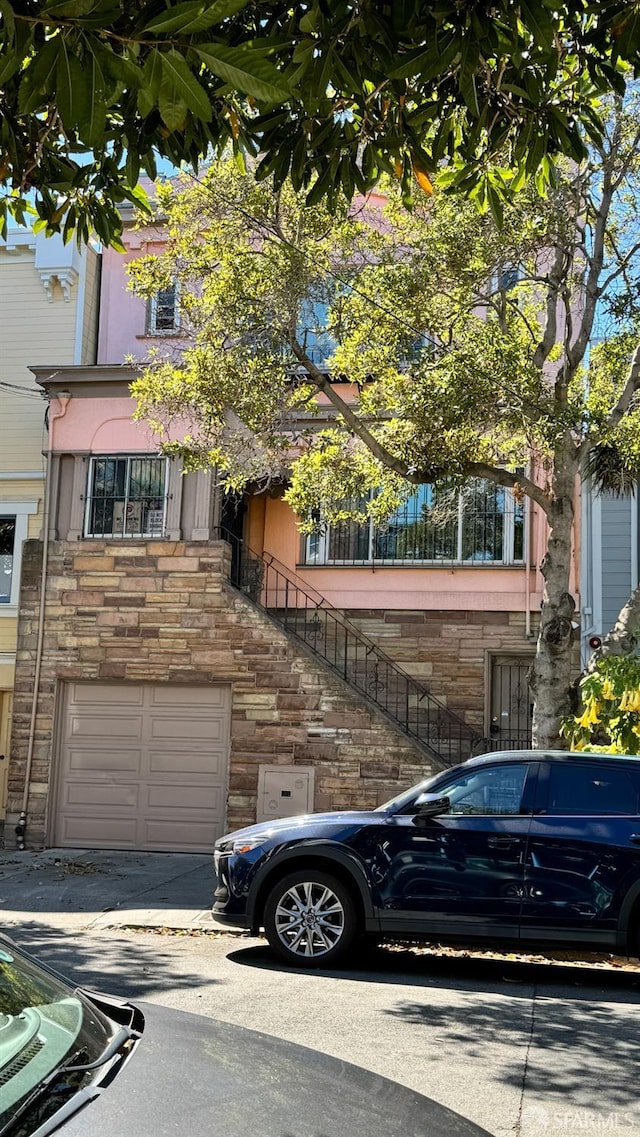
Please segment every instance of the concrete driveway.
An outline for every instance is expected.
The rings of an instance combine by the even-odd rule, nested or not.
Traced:
[[[170,857],[154,867],[151,861],[121,863],[121,854],[87,855],[49,853],[49,869],[20,865],[0,865],[0,897],[11,934],[41,958],[82,983],[238,1023],[327,1052],[393,1078],[464,1114],[498,1137],[595,1137],[640,1134],[640,1105],[637,1088],[640,1053],[640,971],[623,971],[592,958],[585,968],[461,954],[454,957],[417,949],[375,949],[362,958],[358,970],[299,973],[276,964],[263,942],[242,934],[212,932],[202,903],[210,885],[208,857],[199,865]],[[135,931],[127,927],[128,914],[148,912],[159,922]],[[182,917],[182,925],[168,930],[172,912]],[[116,906],[108,913],[97,909],[101,898]],[[88,872],[68,866],[91,863]]]

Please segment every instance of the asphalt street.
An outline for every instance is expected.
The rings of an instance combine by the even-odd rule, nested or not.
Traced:
[[[386,1075],[447,1105],[501,1137],[553,1137],[639,1134],[638,1063],[640,1056],[640,977],[632,973],[588,972],[575,968],[469,958],[453,959],[386,949],[374,949],[356,970],[297,973],[278,966],[262,942],[241,934],[159,933],[122,930],[64,933],[33,923],[28,930],[12,929],[12,934],[39,956],[82,983],[244,1025],[321,1050]]]
[[[242,933],[213,931],[206,908],[210,878],[210,860],[176,855],[60,854],[50,851],[37,857],[6,855],[0,866],[0,897],[5,931],[39,957],[81,984],[222,1019],[309,1046],[385,1075],[427,1095],[478,1123],[497,1137],[623,1137],[640,1135],[638,1076],[640,1053],[640,970],[621,970],[594,956],[583,966],[465,954],[455,956],[413,948],[376,947],[360,957],[357,968],[306,973],[287,969],[277,963],[263,942]]]

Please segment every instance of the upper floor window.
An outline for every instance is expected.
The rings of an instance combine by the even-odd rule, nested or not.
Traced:
[[[178,299],[178,288],[175,282],[166,288],[159,290],[149,303],[148,332],[153,335],[165,335],[170,334],[178,330],[180,326]]]
[[[371,519],[364,523],[350,522],[325,528],[307,538],[305,562],[309,564],[423,563],[500,564],[524,563],[524,506],[507,490],[485,479],[472,479],[461,491],[437,490],[429,484],[422,485],[389,519],[384,526],[375,526]]]
[[[335,350],[337,342],[327,329],[328,319],[328,304],[321,301],[313,301],[309,300],[302,305],[297,335],[311,361],[321,369],[326,369],[328,360]]]
[[[107,456],[91,458],[90,464],[85,516],[85,536],[122,538],[135,537],[163,537],[165,528],[167,493],[167,459],[153,456]]]
[[[16,516],[0,516],[0,604],[10,604],[12,595],[12,586],[14,575],[14,561],[16,537]]]
[[[520,268],[516,265],[504,265],[499,268],[497,275],[497,282],[498,288],[502,291],[508,291],[515,287],[520,282]]]

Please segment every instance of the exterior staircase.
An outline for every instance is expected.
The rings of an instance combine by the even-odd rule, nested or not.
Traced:
[[[368,637],[326,599],[270,554],[260,555],[223,527],[218,531],[220,538],[230,544],[232,552],[229,582],[285,631],[292,638],[301,643],[342,679],[360,696],[373,705],[395,726],[417,743],[429,758],[442,768],[452,766],[482,751],[486,740],[423,686],[408,675]]]

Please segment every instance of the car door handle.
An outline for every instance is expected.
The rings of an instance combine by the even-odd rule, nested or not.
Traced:
[[[640,844],[640,833],[633,833],[629,835],[629,840],[634,843],[636,844]]]
[[[508,848],[522,843],[521,839],[512,837],[500,837],[497,836],[493,837],[489,837],[487,843],[490,848]]]

